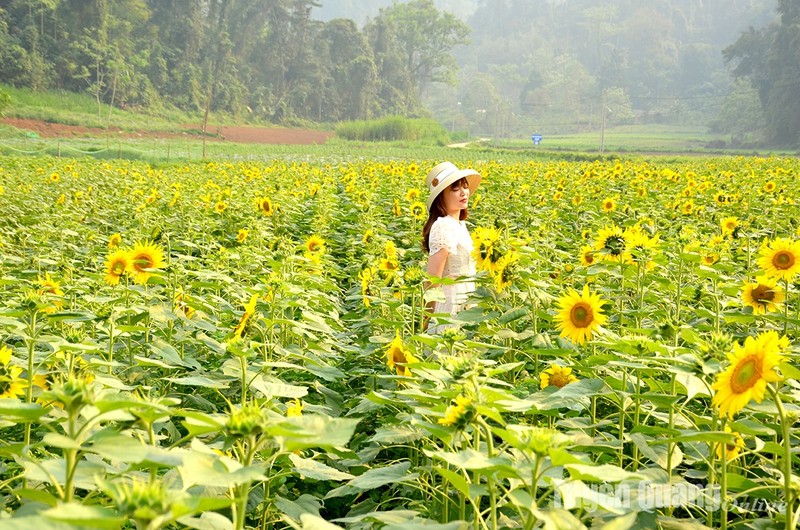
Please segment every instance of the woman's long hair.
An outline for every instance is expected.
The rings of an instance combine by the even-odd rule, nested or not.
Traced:
[[[437,219],[449,215],[444,207],[444,195],[441,191],[434,200],[429,211],[429,215],[422,229],[422,246],[426,253],[430,253],[429,241],[430,231],[433,224]],[[465,177],[457,181],[449,186],[453,189],[464,186],[468,187],[470,185]],[[468,210],[464,209],[460,211],[459,219],[463,221],[468,218]]]

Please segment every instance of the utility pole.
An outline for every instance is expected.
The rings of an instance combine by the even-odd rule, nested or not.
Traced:
[[[601,124],[600,139],[599,152],[602,153],[604,152],[604,136],[605,132],[606,112],[606,95],[604,89],[602,93],[601,104]]]

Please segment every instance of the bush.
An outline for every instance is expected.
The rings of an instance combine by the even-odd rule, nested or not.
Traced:
[[[4,116],[4,111],[9,105],[10,107],[11,99],[7,92],[0,88],[0,117]]]
[[[435,120],[429,119],[410,119],[399,116],[390,116],[377,120],[344,122],[336,126],[336,136],[347,140],[364,141],[431,141],[435,143],[443,144],[448,141],[448,134],[445,128]]]

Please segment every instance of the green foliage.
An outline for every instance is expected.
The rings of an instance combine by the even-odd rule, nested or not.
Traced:
[[[338,124],[336,128],[336,134],[343,139],[361,141],[430,141],[442,145],[448,141],[448,133],[441,124],[432,119],[409,119],[398,116],[390,116],[379,120],[346,122]]]
[[[11,103],[11,98],[9,94],[4,90],[0,87],[0,116],[3,116],[5,109],[9,107]]]
[[[740,36],[736,42],[724,50],[724,55],[727,62],[732,64],[734,75],[741,78],[747,78],[757,90],[765,114],[768,139],[773,145],[800,147],[800,98],[797,98],[797,90],[800,85],[800,71],[797,67],[800,50],[800,12],[795,1],[789,0],[779,0],[777,10],[780,15],[779,21],[759,30],[751,28]]]

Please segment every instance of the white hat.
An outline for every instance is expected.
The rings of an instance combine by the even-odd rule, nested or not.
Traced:
[[[473,192],[478,186],[481,180],[481,175],[472,169],[458,169],[452,162],[443,162],[432,168],[428,173],[426,179],[426,184],[429,190],[429,195],[427,201],[427,208],[430,212],[431,205],[439,194],[445,189],[462,178],[466,178],[469,184],[470,192]]]

